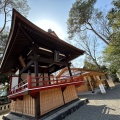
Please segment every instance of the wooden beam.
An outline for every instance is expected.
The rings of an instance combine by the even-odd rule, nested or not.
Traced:
[[[26,65],[24,60],[22,56],[20,55],[18,59],[19,59],[20,62],[22,67],[24,68]]]
[[[20,24],[22,23],[18,23],[19,28],[28,39],[29,40],[34,44],[34,41],[32,39],[27,33],[24,29],[22,25]]]
[[[61,66],[53,65],[49,67],[49,74],[50,74],[61,69],[65,67],[66,66]]]
[[[63,66],[67,66],[67,63],[65,62],[56,62],[52,59],[48,58],[44,58],[40,56],[38,56],[37,60],[40,62],[49,63],[58,65]],[[36,57],[30,56],[29,59],[34,59],[32,60],[36,59]]]
[[[54,52],[53,52],[50,50],[42,47],[40,46],[34,45],[30,48],[33,52],[34,50],[39,54],[43,54],[49,57],[53,57],[54,56]],[[61,60],[61,58],[64,59],[67,57],[65,56],[64,56],[61,54],[59,54],[60,58]],[[41,49],[40,50],[40,48],[41,48]]]
[[[21,74],[29,68],[34,62],[32,59],[20,72],[20,74]]]
[[[34,61],[39,60],[37,59],[41,56],[37,55],[34,55],[36,56],[32,57],[32,60],[20,71],[20,75],[21,74],[28,69],[31,65],[32,63],[33,65]]]
[[[65,62],[56,62],[52,59],[44,58],[38,58],[38,61],[48,63],[50,63],[62,66],[67,66],[67,63]]]

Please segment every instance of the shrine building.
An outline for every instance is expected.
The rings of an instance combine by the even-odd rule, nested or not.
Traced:
[[[15,10],[13,9],[12,21],[11,28],[6,47],[3,56],[0,66],[0,71],[1,73],[10,75],[10,82],[9,93],[8,98],[11,99],[11,112],[35,117],[44,115],[51,111],[72,101],[78,98],[75,86],[79,86],[85,83],[80,77],[76,79],[72,75],[70,65],[70,61],[84,54],[84,51],[77,48],[65,42],[58,37],[56,35],[51,29],[47,32],[38,27],[31,22]],[[69,72],[69,76],[63,79],[61,78],[58,79],[53,77],[51,74],[65,67],[67,67]]]

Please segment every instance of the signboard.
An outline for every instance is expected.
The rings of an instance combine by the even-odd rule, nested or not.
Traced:
[[[99,86],[101,93],[106,93],[105,89],[103,85],[104,84],[99,84]]]
[[[108,79],[107,82],[110,88],[115,87],[115,85],[112,80],[113,79]]]

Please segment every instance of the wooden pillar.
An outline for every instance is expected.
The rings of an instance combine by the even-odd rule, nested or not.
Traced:
[[[10,75],[10,76],[9,80],[10,78],[9,85],[10,83],[9,91],[11,91],[12,79],[12,75]]]
[[[34,61],[34,67],[35,77],[38,77],[38,61],[36,61],[38,60]],[[36,83],[36,85],[37,86],[40,84],[38,83]],[[38,81],[38,78],[36,78],[36,82]]]
[[[31,73],[32,72],[28,71],[28,89],[30,89],[32,85],[31,84]]]
[[[43,86],[45,84],[44,81],[45,81],[44,76],[44,68],[43,71],[42,75],[43,79]]]
[[[70,76],[71,81],[73,81],[72,74],[70,67],[70,63],[68,63],[68,67],[67,65]]]
[[[35,100],[35,117],[38,118],[39,118],[40,114],[40,93],[39,91]],[[38,69],[38,60],[35,60],[34,63],[34,69],[35,77],[38,77],[38,72],[39,74]],[[37,57],[37,53],[35,51],[34,53],[34,57],[36,58]],[[36,83],[36,87],[37,86],[39,86],[39,83]],[[40,79],[38,78],[36,78],[36,82]]]
[[[72,72],[71,71],[69,63],[68,65],[68,69],[70,76],[72,76]]]
[[[37,55],[36,51],[34,51],[34,60],[35,58],[34,63],[34,69],[35,77],[36,77],[38,77],[38,60],[36,59],[38,54]],[[36,83],[36,85],[37,87],[39,84],[39,83]],[[39,80],[36,78],[36,82]]]
[[[38,77],[38,61],[34,61],[34,65],[35,77]]]
[[[91,75],[87,76],[90,87],[92,91],[92,93],[94,93],[94,89],[91,83],[91,79],[90,76]]]

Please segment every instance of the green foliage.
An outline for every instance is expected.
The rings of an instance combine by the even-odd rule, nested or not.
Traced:
[[[11,17],[12,9],[14,8],[15,9],[25,16],[28,14],[30,8],[27,2],[27,0],[0,0],[0,15],[2,15],[3,16],[2,21],[3,19],[3,23],[1,25],[0,29],[0,33],[3,32],[4,28],[5,29],[7,22],[11,21]]]
[[[1,21],[0,32],[0,57],[1,59],[1,55],[3,52],[6,44],[9,31],[9,28],[6,27],[8,21],[9,23],[11,20],[11,16],[12,10],[13,8],[20,12],[22,15],[26,16],[28,13],[30,8],[27,2],[27,0],[0,0],[0,15],[2,16],[3,24]]]
[[[69,18],[67,22],[68,28],[69,38],[73,38],[76,35],[80,36],[79,38],[82,38],[81,35],[84,35],[83,32],[86,31],[90,30],[108,45],[104,51],[104,59],[107,64],[108,67],[109,65],[109,72],[116,73],[116,72],[119,68],[120,64],[120,26],[120,1],[118,0],[113,0],[112,5],[113,3],[113,7],[108,13],[106,18],[106,14],[95,8],[94,7],[95,4],[97,0],[76,0],[71,9],[69,13]],[[92,62],[91,60],[86,58],[85,62],[85,66],[90,69],[100,69],[105,71],[108,69],[104,66],[100,66],[98,63],[97,59],[93,59],[95,58],[89,55],[90,58],[92,58]],[[89,48],[91,48],[90,44],[86,46]],[[83,48],[84,46],[86,50],[86,48],[84,45]],[[78,39],[80,40],[82,39]],[[84,42],[83,40],[82,42]],[[91,42],[93,42],[92,40]],[[86,35],[87,37],[87,34]]]
[[[7,11],[8,12],[12,10],[12,8],[16,9],[17,10],[22,14],[26,16],[27,15],[30,8],[27,2],[27,0],[0,0],[0,13],[3,14],[4,14],[4,11]]]
[[[105,65],[101,65],[100,68],[101,71],[103,72],[107,72],[108,70],[108,69]]]
[[[74,36],[74,33],[78,32],[77,33],[81,31],[82,26],[87,23],[89,19],[91,19],[93,11],[94,10],[93,7],[96,1],[97,0],[86,0],[88,1],[82,0],[75,0],[77,1],[73,4],[71,9],[69,13],[69,18],[67,24],[68,22],[68,32],[71,38],[72,37]]]
[[[93,63],[94,62],[89,61],[86,59],[84,61],[84,68],[90,69],[91,70],[95,70],[99,68]]]
[[[102,72],[104,72],[108,71],[108,68],[104,65],[95,64],[95,62],[94,62],[87,58],[87,59],[84,60],[84,67],[91,70],[98,70]]]
[[[119,37],[120,39],[120,32],[118,36],[116,34],[116,39],[113,39],[110,45],[108,46],[107,47],[104,51],[104,53],[103,51],[105,61],[109,63],[109,67],[111,72],[114,73],[120,68],[120,42]]]
[[[110,11],[107,16],[109,20],[109,23],[113,28],[114,29],[118,30],[117,29],[119,30],[120,26],[120,1],[118,0],[114,0],[113,3],[114,6]]]
[[[93,33],[107,44],[109,44],[108,35],[109,33],[110,35],[111,29],[109,29],[109,26],[106,18],[104,14],[105,13],[101,11],[101,10],[94,7],[97,0],[76,0],[74,4],[73,3],[71,10],[70,8],[69,17],[67,23],[68,29],[69,39],[71,39],[75,36],[82,36],[82,35],[84,32],[89,33],[88,31],[92,31]]]
[[[107,46],[103,53],[104,53],[104,57],[105,61],[109,63],[109,71],[111,74],[115,74],[117,71],[118,70],[120,69],[120,2],[119,0],[115,0],[114,2],[113,0],[113,4],[114,6],[110,11],[107,16],[109,21],[109,23],[113,29],[113,33],[109,36],[111,39],[109,46]]]
[[[9,28],[5,29],[3,29],[5,30],[1,32],[0,35],[0,55],[2,55],[7,41],[8,37]]]
[[[6,75],[0,74],[0,83],[6,84],[5,83],[5,82],[9,83],[9,77]]]

